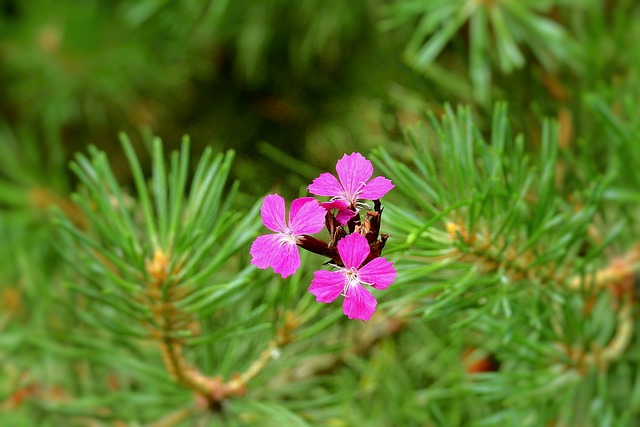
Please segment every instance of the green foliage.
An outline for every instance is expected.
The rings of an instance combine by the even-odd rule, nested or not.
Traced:
[[[450,1],[446,0],[426,2],[418,0],[402,0],[391,4],[388,8],[388,18],[383,24],[385,28],[392,28],[416,21],[415,30],[406,47],[405,55],[411,66],[428,75],[438,76],[441,72],[434,61],[454,38],[461,38],[461,27],[468,25],[467,40],[456,40],[468,44],[468,72],[472,85],[474,98],[486,106],[491,98],[492,63],[496,64],[502,73],[508,74],[525,66],[527,56],[519,45],[525,44],[545,68],[553,70],[559,62],[576,66],[577,44],[570,38],[565,29],[551,18],[544,16],[558,2],[550,1],[493,0],[464,0]],[[567,2],[566,8],[574,3],[577,7],[581,2]],[[436,68],[431,72],[430,67]]]
[[[158,334],[166,334],[194,346],[207,346],[238,334],[237,330],[223,333],[218,324],[215,330],[207,330],[208,321],[198,333],[191,329],[193,323],[229,303],[229,298],[241,298],[250,288],[250,278],[245,272],[229,280],[214,277],[229,266],[229,259],[252,238],[258,225],[255,208],[246,214],[233,209],[233,200],[238,190],[237,184],[225,188],[234,153],[214,156],[210,149],[204,152],[195,169],[193,180],[189,181],[189,141],[185,138],[180,152],[174,152],[166,166],[162,145],[158,139],[153,140],[153,165],[150,182],[146,181],[131,143],[123,136],[123,145],[131,168],[135,186],[134,195],[123,191],[115,178],[104,153],[91,147],[89,157],[79,154],[72,167],[85,188],[73,199],[87,218],[89,226],[85,231],[64,217],[59,217],[59,228],[64,231],[59,247],[62,256],[74,269],[78,278],[66,284],[88,308],[76,313],[78,319],[89,327],[104,330],[117,346],[127,351],[108,366],[123,368],[127,372],[140,364],[140,345]],[[147,387],[167,387],[173,383],[161,367],[150,365],[138,372]],[[120,411],[115,413],[118,417],[147,419],[176,396],[176,390],[169,387],[172,392],[146,408],[151,412],[142,411],[132,402],[132,412]],[[253,323],[255,315],[264,311],[261,306],[246,311],[246,317],[235,324],[251,335],[257,326],[242,328]],[[102,354],[95,362],[105,364],[104,353],[108,348],[102,345],[91,346],[87,357],[94,359],[92,351]],[[131,390],[115,394],[120,399],[126,399]],[[168,317],[175,317],[175,321],[167,325]],[[79,345],[85,341],[76,336]],[[210,359],[212,349],[205,352]],[[105,402],[93,402],[92,407]],[[163,309],[168,304],[172,309]]]
[[[637,307],[639,173],[640,3],[630,0],[498,0],[329,2],[306,0],[171,2],[163,0],[0,1],[0,329],[0,424],[11,426],[107,425],[452,426],[635,426],[640,413]],[[263,229],[258,212],[262,195],[277,192],[290,198],[305,194],[308,183],[353,150],[373,159],[377,174],[392,179],[396,186],[383,201],[382,233],[391,233],[383,255],[393,262],[400,276],[387,291],[376,294],[379,309],[368,324],[346,320],[338,304],[318,304],[307,289],[323,259],[304,253],[300,272],[286,280],[250,265],[249,245]]]
[[[408,306],[427,319],[446,318],[453,330],[477,336],[470,341],[499,359],[500,371],[480,374],[457,390],[456,397],[480,397],[489,407],[483,416],[471,416],[471,408],[464,412],[469,417],[462,425],[492,425],[500,420],[525,420],[523,425],[540,425],[561,419],[570,425],[601,425],[607,419],[633,416],[629,409],[598,384],[603,374],[596,365],[581,366],[565,348],[582,349],[607,348],[621,332],[621,301],[594,287],[593,274],[606,265],[603,255],[614,243],[621,249],[634,245],[634,237],[626,233],[636,221],[613,212],[620,208],[607,203],[616,182],[625,177],[617,161],[610,161],[604,176],[590,175],[590,182],[566,195],[558,190],[558,171],[566,159],[558,149],[557,130],[551,122],[544,123],[537,159],[526,153],[523,136],[511,137],[505,108],[499,105],[494,114],[491,134],[486,141],[474,124],[469,111],[448,109],[440,120],[433,117],[430,130],[423,127],[410,134],[412,166],[396,160],[381,148],[376,153],[385,176],[394,176],[402,203],[388,207],[386,219],[394,238],[392,251],[402,254],[397,264],[399,275],[392,305]],[[638,151],[629,141],[619,140],[626,150],[609,149],[612,157],[622,160],[620,153]],[[445,403],[451,391],[434,385],[429,390]],[[442,424],[459,426],[456,414],[442,418]],[[595,400],[608,409],[603,413],[588,407]],[[629,382],[625,393],[631,393],[634,385]],[[616,377],[616,367],[608,378]]]

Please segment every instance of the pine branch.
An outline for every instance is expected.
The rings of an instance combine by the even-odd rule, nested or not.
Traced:
[[[412,0],[402,0],[387,7],[382,27],[387,30],[416,22],[412,27],[413,33],[405,49],[405,60],[416,70],[430,77],[441,85],[445,85],[451,74],[450,69],[445,73],[437,71],[439,67],[436,61],[451,44],[464,44],[468,55],[468,76],[473,88],[473,97],[480,105],[488,106],[491,97],[493,64],[505,75],[524,67],[527,62],[527,48],[547,70],[555,70],[560,63],[567,64],[574,69],[580,68],[579,60],[581,56],[578,45],[563,25],[550,17],[551,3],[547,2],[543,5],[513,0],[471,0],[435,0],[428,3]]]
[[[561,192],[568,189],[557,180],[558,164],[566,162],[565,153],[559,149],[557,128],[551,122],[544,125],[538,152],[534,156],[526,151],[524,138],[510,136],[504,108],[498,105],[494,115],[491,135],[483,136],[477,128],[469,111],[447,109],[441,118],[432,118],[431,128],[419,129],[407,137],[411,143],[410,167],[399,161],[381,147],[377,153],[378,166],[397,183],[397,188],[405,197],[397,204],[387,204],[387,225],[391,228],[390,251],[398,254],[399,287],[393,304],[412,308],[415,314],[431,319],[447,319],[453,331],[480,334],[477,347],[497,360],[497,371],[474,374],[478,385],[469,385],[469,390],[492,402],[508,399],[510,408],[515,403],[527,405],[551,394],[575,403],[581,393],[596,398],[589,384],[591,371],[614,373],[614,366],[628,357],[635,328],[632,312],[634,296],[632,282],[638,269],[638,246],[619,258],[611,260],[611,254],[628,245],[630,225],[634,223],[608,204],[606,195],[619,179],[620,168],[609,167],[605,175],[591,180],[591,185],[571,189],[570,197]],[[616,329],[607,334],[610,325]]]
[[[219,408],[226,399],[244,394],[248,384],[289,341],[296,322],[288,321],[244,372],[226,380],[219,376],[209,376],[188,359],[188,353],[203,326],[199,320],[214,308],[225,304],[226,298],[212,300],[220,286],[209,282],[209,278],[255,235],[257,207],[247,214],[232,212],[232,198],[238,188],[232,187],[227,199],[223,199],[225,181],[230,167],[231,155],[212,157],[210,152],[205,152],[195,171],[189,197],[185,196],[188,161],[188,141],[184,143],[181,153],[172,155],[170,172],[166,173],[160,141],[154,142],[152,180],[148,185],[129,140],[123,139],[123,144],[133,171],[138,200],[125,196],[112,175],[104,154],[92,149],[92,159],[79,156],[75,168],[87,190],[87,195],[76,195],[75,199],[89,221],[88,230],[79,229],[62,216],[60,222],[68,248],[62,251],[76,269],[94,287],[95,293],[76,285],[75,289],[109,310],[92,314],[99,317],[115,308],[117,315],[103,319],[115,331],[133,331],[122,336],[142,336],[139,326],[147,330],[147,337],[156,342],[166,370],[178,385],[195,394],[211,409]],[[245,273],[224,286],[238,289],[252,278]],[[242,322],[236,322],[236,328],[242,328]]]

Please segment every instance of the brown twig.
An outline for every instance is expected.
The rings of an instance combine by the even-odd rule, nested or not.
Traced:
[[[471,234],[463,227],[449,222],[445,227],[451,238],[462,240],[467,246],[470,252],[464,253],[458,250],[448,255],[466,261],[478,263],[486,270],[491,271],[503,270],[513,279],[527,278],[546,284],[553,283],[566,286],[574,290],[608,290],[623,303],[617,310],[617,326],[616,333],[604,348],[593,344],[588,351],[575,348],[566,344],[560,345],[579,372],[585,372],[588,368],[596,366],[603,370],[624,353],[632,337],[634,328],[632,310],[635,299],[633,281],[640,268],[640,244],[622,257],[614,260],[611,264],[589,276],[568,278],[568,272],[557,273],[552,266],[540,266],[531,268],[529,259],[534,256],[530,253],[520,253],[506,249],[500,257],[497,252],[499,245],[493,244],[478,234]],[[558,336],[563,336],[562,329],[557,321],[551,321]]]
[[[606,346],[602,347],[592,344],[590,350],[585,350],[577,348],[564,344],[559,345],[573,363],[573,367],[583,374],[589,371],[590,368],[597,367],[602,371],[606,370],[611,363],[620,358],[628,346],[633,334],[634,326],[632,312],[634,298],[627,296],[624,300],[623,304],[618,311],[616,332]]]
[[[45,211],[53,206],[58,207],[65,215],[68,218],[80,229],[87,229],[88,223],[88,219],[82,210],[70,200],[57,194],[51,189],[44,187],[36,187],[29,189],[27,195],[30,205],[37,210]]]
[[[450,222],[446,224],[446,229],[451,239],[463,241],[467,247],[467,251],[463,252],[457,248],[445,256],[453,257],[465,262],[469,262],[478,265],[486,272],[504,271],[509,278],[513,280],[527,279],[543,283],[564,283],[568,275],[568,271],[557,272],[554,265],[546,264],[531,266],[532,261],[537,257],[532,250],[521,252],[513,248],[507,248],[503,250],[504,242],[492,242],[489,236],[485,236],[481,233],[470,233],[462,226]]]
[[[267,347],[245,372],[235,375],[228,381],[220,377],[210,377],[205,375],[196,368],[188,363],[183,352],[183,339],[176,336],[176,332],[183,330],[192,322],[191,317],[179,310],[175,304],[185,295],[176,282],[165,284],[169,276],[170,257],[161,250],[156,250],[153,259],[147,262],[146,268],[151,280],[148,286],[146,302],[150,306],[153,316],[153,325],[150,325],[151,335],[158,343],[166,369],[179,384],[195,393],[200,399],[204,399],[209,409],[220,408],[221,402],[230,397],[244,395],[248,382],[261,372],[266,365],[278,352],[278,348],[289,343],[291,339],[291,333],[298,325],[297,321],[291,316],[285,316],[285,324],[278,332],[277,337],[270,342]]]
[[[597,289],[608,288],[617,285],[626,281],[640,270],[640,245],[634,248],[628,253],[622,257],[614,260],[610,265],[592,275],[584,277],[575,277],[568,283],[569,287],[575,289]]]
[[[462,226],[452,223],[446,223],[446,229],[451,239],[461,240],[467,245],[468,253],[457,249],[444,256],[457,258],[462,261],[476,263],[485,271],[504,271],[511,279],[518,280],[525,278],[546,284],[556,283],[565,285],[572,289],[598,289],[609,288],[627,280],[640,270],[640,245],[636,246],[624,256],[615,260],[608,266],[592,275],[584,277],[580,276],[569,278],[569,270],[557,271],[552,264],[546,264],[531,266],[531,262],[537,257],[532,250],[522,252],[509,248],[502,250],[503,242],[491,242],[489,238],[484,238],[481,233],[470,233]]]

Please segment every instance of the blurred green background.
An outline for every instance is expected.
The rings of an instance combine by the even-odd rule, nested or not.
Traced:
[[[377,31],[382,4],[367,2],[281,1],[100,1],[26,2],[2,0],[1,34],[2,80],[0,111],[14,133],[26,132],[42,146],[61,151],[58,162],[91,143],[118,156],[117,132],[124,131],[140,141],[145,132],[162,136],[168,148],[177,146],[183,134],[190,134],[198,152],[206,145],[237,150],[238,156],[235,172],[252,194],[260,195],[279,183],[294,192],[304,182],[284,173],[275,160],[286,161],[278,152],[311,165],[331,167],[338,153],[351,150],[365,150],[383,141],[387,131],[396,131],[398,114],[409,110],[391,97],[412,89],[433,96],[433,85],[411,72],[399,57],[404,38]]]
[[[482,122],[495,99],[509,101],[518,128],[532,132],[542,117],[560,114],[574,126],[581,124],[580,94],[627,79],[637,55],[632,47],[637,9],[632,1],[577,0],[516,2],[511,0],[403,1],[240,0],[180,1],[157,0],[119,1],[82,0],[57,2],[2,0],[0,11],[0,110],[4,124],[20,145],[36,145],[53,170],[64,170],[64,161],[90,143],[118,156],[117,132],[124,131],[141,144],[147,134],[161,135],[169,149],[178,145],[183,134],[190,134],[198,152],[206,145],[237,150],[239,157],[234,171],[251,194],[260,195],[279,185],[294,193],[321,169],[331,169],[340,153],[369,149],[379,144],[391,145],[401,139],[403,126],[416,124],[428,110],[441,111],[443,102],[473,104]]]

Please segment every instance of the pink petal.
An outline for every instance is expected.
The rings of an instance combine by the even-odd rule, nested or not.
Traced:
[[[311,197],[298,198],[292,202],[289,217],[289,228],[295,235],[310,234],[318,233],[324,226],[325,222],[326,210],[320,205],[318,201]]]
[[[362,263],[370,253],[370,249],[367,241],[365,237],[357,233],[353,233],[346,236],[338,242],[337,249],[346,269],[354,268],[358,269]]]
[[[336,216],[336,220],[343,226],[347,224],[349,220],[355,216],[356,214],[357,213],[349,209],[344,209],[346,210],[340,210]]]
[[[283,236],[278,234],[270,234],[258,236],[251,246],[250,253],[252,257],[251,263],[259,268],[264,269],[272,267],[275,273],[280,274],[283,278],[295,273],[300,266],[300,258],[297,247],[295,243],[283,241]]]
[[[258,236],[251,246],[250,251],[252,258],[251,263],[261,269],[265,269],[271,266],[273,256],[277,251],[281,244],[281,237],[276,234],[270,234]]]
[[[368,321],[375,311],[377,304],[376,300],[371,293],[359,285],[353,285],[348,288],[343,304],[343,312],[351,319],[359,319],[364,321]]]
[[[339,196],[343,193],[343,189],[337,179],[332,174],[328,173],[322,173],[320,176],[313,180],[313,181],[308,187],[308,191],[316,195],[321,196],[334,197]]]
[[[273,268],[275,273],[279,274],[284,278],[295,273],[300,266],[301,262],[298,248],[295,243],[287,242],[282,244],[273,255],[271,265]]]
[[[285,215],[285,201],[279,194],[272,194],[265,197],[261,209],[261,214],[263,223],[270,231],[279,232],[286,230]]]
[[[342,292],[346,283],[346,278],[343,272],[337,271],[333,271],[319,270],[314,273],[314,278],[311,283],[311,286],[308,288],[309,292],[316,296],[316,301],[324,303],[329,303],[335,300]]]
[[[349,208],[350,204],[345,201],[340,199],[329,202],[325,202],[320,205],[328,211],[337,208],[338,212],[336,216],[336,220],[342,225],[346,225],[349,220],[356,215],[356,212],[350,209]]]
[[[363,157],[360,153],[355,152],[350,155],[344,155],[337,163],[336,168],[340,182],[344,188],[346,194],[349,196],[355,195],[356,191],[364,184],[368,181],[373,173],[373,167],[371,162]]]
[[[380,176],[376,177],[366,184],[366,185],[361,191],[358,196],[358,198],[369,200],[374,200],[382,198],[388,191],[395,187],[389,179]]]
[[[362,282],[371,284],[374,288],[382,290],[387,288],[394,281],[397,276],[397,273],[392,263],[383,258],[376,258],[360,268],[358,272],[358,279]]]
[[[321,203],[322,207],[329,211],[333,209],[342,210],[348,209],[349,207],[349,203],[343,200],[338,199],[329,202],[325,202]]]

